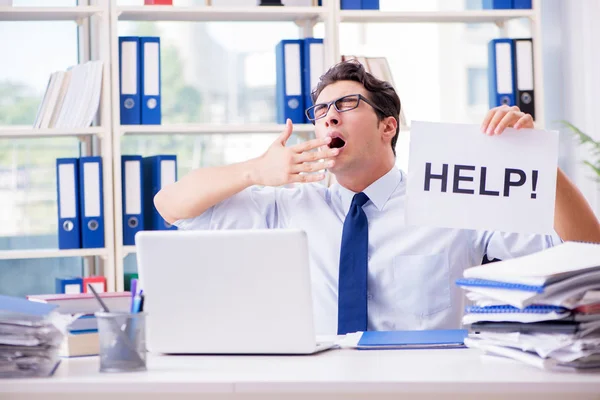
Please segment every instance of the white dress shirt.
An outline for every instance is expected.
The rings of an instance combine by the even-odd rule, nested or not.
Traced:
[[[558,236],[525,235],[483,231],[406,226],[404,218],[406,195],[406,175],[395,167],[364,190],[370,200],[363,206],[369,226],[368,285],[368,330],[445,329],[460,327],[464,308],[463,291],[454,284],[455,280],[462,277],[463,269],[481,264],[484,254],[490,258],[505,259],[538,251],[560,243]],[[337,333],[338,277],[341,239],[344,220],[355,193],[336,183],[328,188],[318,183],[301,185],[291,188],[251,187],[212,207],[198,217],[178,221],[174,224],[183,230],[206,229],[296,228],[304,230],[308,236],[316,334],[328,335]]]

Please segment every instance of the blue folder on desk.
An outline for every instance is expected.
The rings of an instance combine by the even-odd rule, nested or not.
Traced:
[[[461,348],[465,347],[464,340],[468,334],[468,330],[464,329],[452,329],[448,330],[421,330],[399,331],[371,331],[363,332],[361,337],[356,346],[357,349],[411,349],[434,348]]]

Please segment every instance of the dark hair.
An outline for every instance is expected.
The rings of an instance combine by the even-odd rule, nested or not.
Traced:
[[[385,113],[375,110],[380,122],[386,117],[393,116],[397,122],[397,126],[396,133],[391,141],[391,145],[394,155],[396,154],[395,149],[399,133],[400,126],[399,119],[401,107],[400,99],[392,85],[388,82],[380,80],[365,70],[364,66],[357,61],[353,60],[348,60],[337,64],[329,69],[326,73],[322,75],[316,89],[310,94],[314,105],[319,95],[325,87],[336,82],[346,80],[360,82],[368,92],[368,98]]]

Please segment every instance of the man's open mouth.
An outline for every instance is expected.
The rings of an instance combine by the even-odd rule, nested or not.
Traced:
[[[330,143],[329,144],[329,148],[341,148],[345,146],[345,141],[339,137],[333,137]]]

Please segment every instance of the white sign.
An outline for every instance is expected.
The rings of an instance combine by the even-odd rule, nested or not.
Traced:
[[[478,125],[417,122],[412,121],[411,126],[410,150],[407,189],[406,223],[410,225],[442,227],[524,233],[552,234],[553,228],[558,152],[558,132],[529,129],[519,129],[507,128],[501,135],[489,136],[482,133]]]

